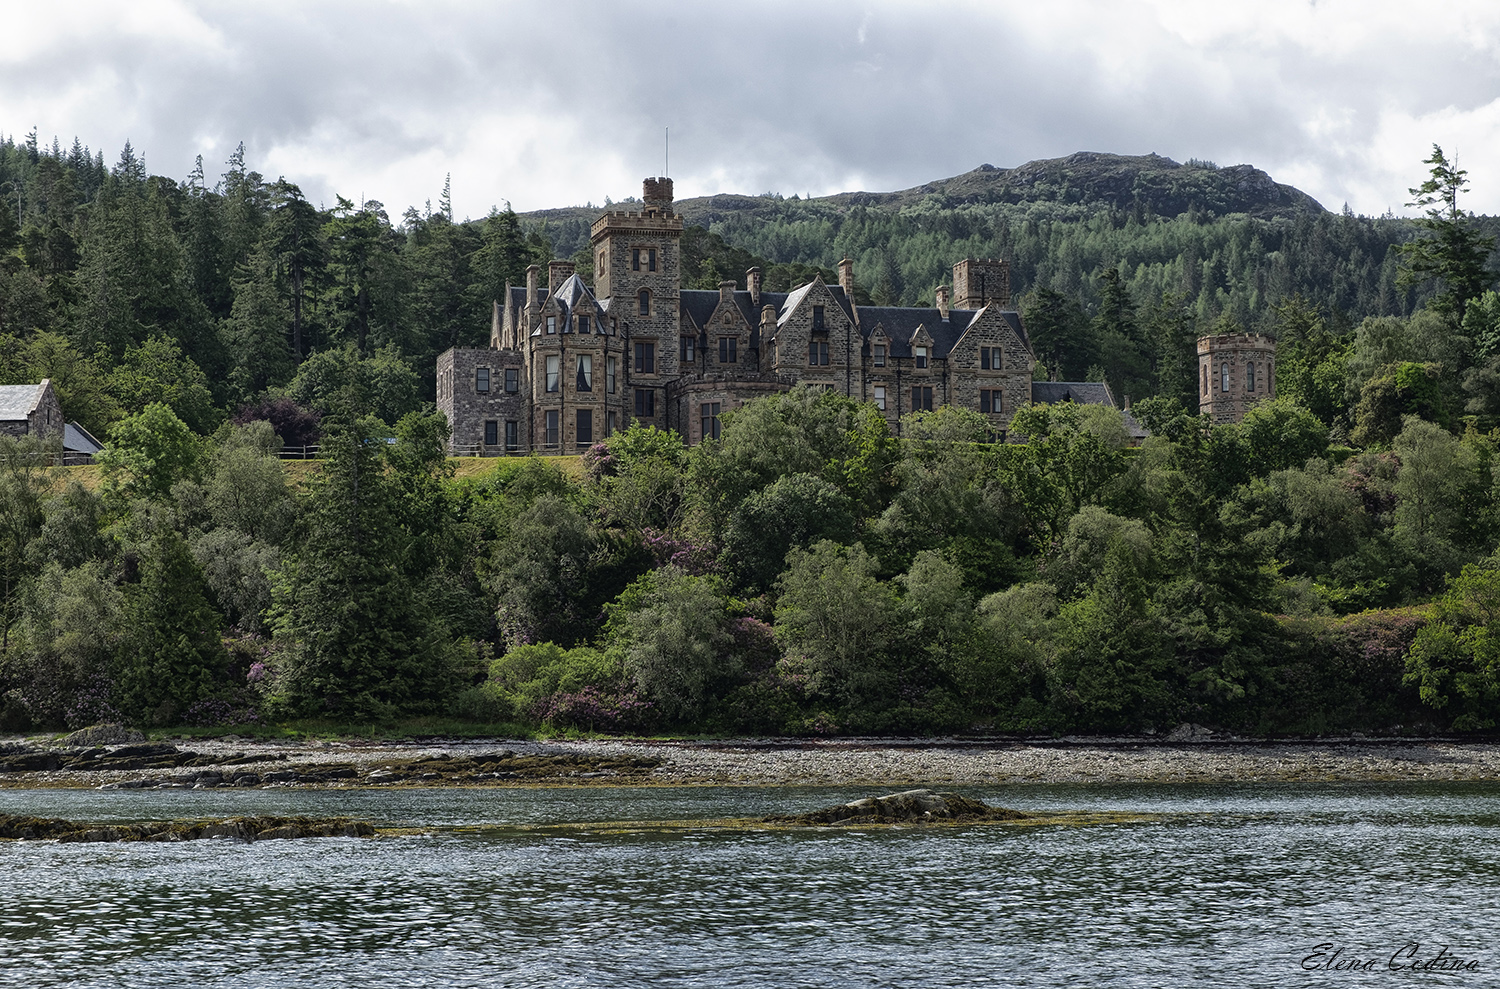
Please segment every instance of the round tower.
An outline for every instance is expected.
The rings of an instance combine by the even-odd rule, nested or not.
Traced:
[[[1265,335],[1241,333],[1206,336],[1197,340],[1200,413],[1210,414],[1214,423],[1239,423],[1253,404],[1275,398],[1275,341]]]

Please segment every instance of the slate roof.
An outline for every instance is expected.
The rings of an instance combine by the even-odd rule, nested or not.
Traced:
[[[0,386],[0,421],[24,421],[37,407],[42,397],[45,384],[12,385]]]
[[[1112,394],[1104,382],[1054,382],[1032,381],[1032,401],[1041,404],[1053,404],[1065,402],[1072,402],[1080,404],[1095,404],[1116,407]]]
[[[76,423],[68,421],[64,428],[63,447],[65,451],[83,453],[91,455],[96,454],[102,450],[103,446],[85,429]]]

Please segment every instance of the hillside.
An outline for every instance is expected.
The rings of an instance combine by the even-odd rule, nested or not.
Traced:
[[[1075,207],[1074,220],[1100,212],[1121,211],[1144,217],[1172,218],[1185,214],[1207,218],[1241,214],[1260,219],[1289,219],[1326,214],[1322,205],[1301,190],[1274,181],[1269,174],[1247,163],[1226,167],[1195,161],[1184,164],[1156,154],[1140,156],[1079,152],[1063,158],[1036,160],[1011,169],[984,164],[966,173],[894,192],[855,191],[805,199],[726,193],[678,200],[676,207],[687,223],[715,230],[715,225],[738,220],[782,221],[829,214],[845,214],[856,207],[894,215],[913,208],[952,209],[981,204],[1029,205],[1046,204]],[[544,225],[561,255],[569,255],[585,244],[588,227],[599,214],[601,208],[584,206],[549,209],[520,214],[525,224]]]

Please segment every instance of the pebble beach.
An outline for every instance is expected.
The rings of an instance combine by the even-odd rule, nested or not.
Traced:
[[[1153,783],[1475,781],[1500,780],[1500,745],[1442,740],[1333,739],[1271,742],[1243,740],[1065,739],[1022,741],[942,739],[890,739],[679,741],[614,739],[541,741],[494,739],[379,743],[364,741],[260,741],[230,737],[210,740],[182,739],[176,746],[211,759],[232,760],[239,772],[274,769],[289,780],[299,772],[315,775],[319,765],[358,766],[360,778],[327,783],[346,787],[380,779],[381,767],[428,759],[465,759],[502,751],[516,757],[565,757],[584,762],[622,757],[659,761],[654,768],[628,776],[560,767],[555,777],[489,781],[491,785],[537,785],[551,782],[575,785],[966,786],[1013,783]],[[101,786],[143,776],[141,772],[61,770],[7,774],[0,786]],[[171,782],[175,771],[165,769],[144,774],[153,782]]]

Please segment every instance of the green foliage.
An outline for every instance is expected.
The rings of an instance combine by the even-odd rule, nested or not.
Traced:
[[[393,347],[381,347],[373,356],[365,357],[352,345],[315,352],[305,360],[287,389],[287,394],[300,405],[325,416],[335,414],[351,417],[371,415],[388,424],[393,424],[407,413],[417,409],[420,386],[415,372]]]
[[[1425,217],[1415,221],[1428,235],[1400,246],[1404,283],[1413,284],[1435,278],[1442,288],[1429,304],[1430,308],[1454,324],[1462,320],[1469,301],[1476,298],[1494,282],[1494,275],[1486,268],[1496,240],[1477,231],[1473,214],[1461,208],[1458,197],[1467,190],[1467,171],[1458,168],[1456,156],[1451,162],[1436,143],[1431,157],[1423,162],[1432,166],[1429,178],[1420,186],[1409,190],[1414,198],[1408,205],[1425,209]]]
[[[725,532],[721,564],[733,575],[738,586],[753,593],[769,590],[782,570],[788,552],[795,547],[805,548],[813,542],[828,539],[840,542],[848,540],[853,535],[854,521],[849,498],[835,486],[811,474],[794,474],[784,476],[746,498],[735,508]]]
[[[812,690],[850,702],[867,701],[890,690],[894,673],[887,650],[892,641],[895,606],[893,590],[876,577],[876,561],[858,544],[847,548],[825,539],[808,550],[793,548],[778,586],[779,597],[775,615],[775,633],[791,665],[807,675]]]
[[[122,420],[111,428],[106,450],[97,457],[103,468],[107,489],[131,497],[165,498],[178,481],[198,477],[203,444],[166,404],[154,401],[138,414]]]
[[[1422,703],[1438,711],[1453,710],[1453,726],[1459,730],[1478,730],[1494,728],[1500,715],[1500,570],[1470,565],[1449,582],[1446,593],[1438,600],[1431,620],[1417,635],[1407,656],[1406,682],[1418,686]]]
[[[220,640],[220,621],[209,601],[201,572],[180,535],[166,528],[154,537],[143,557],[140,584],[126,587],[122,618],[124,637],[119,684],[120,707],[127,717],[139,724],[166,725],[178,723],[191,713],[193,706],[225,691],[228,657]]]

